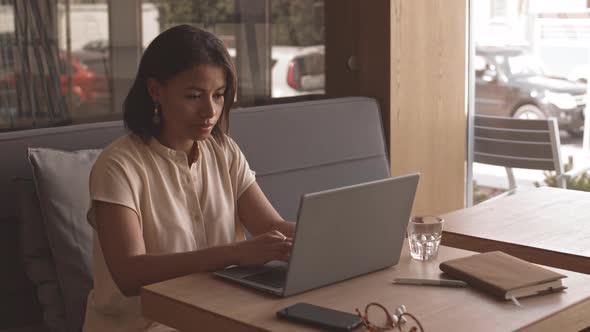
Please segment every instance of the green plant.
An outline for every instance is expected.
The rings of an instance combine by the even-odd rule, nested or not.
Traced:
[[[283,45],[304,46],[324,44],[324,21],[323,0],[273,0],[264,6],[269,15],[268,20],[272,25],[271,45]],[[210,30],[219,35],[235,35],[236,26],[242,23],[239,11],[239,1],[233,0],[151,0],[159,8],[159,20],[162,30],[178,24],[187,23],[203,27]],[[251,5],[246,1],[242,1],[241,6]]]
[[[477,185],[476,181],[473,181],[473,204],[477,204],[490,198],[490,196],[486,193],[482,191],[480,186]]]
[[[473,204],[475,205],[479,203],[489,199],[504,192],[506,190],[501,188],[496,188],[478,185],[476,181],[474,179],[473,184]]]
[[[587,172],[566,180],[566,187],[569,189],[583,191],[590,191],[590,175]],[[545,178],[543,182],[548,186],[553,187],[558,187],[557,183],[557,179],[556,175],[554,171],[543,171]],[[573,156],[569,156],[567,164],[564,165],[564,171],[566,172],[573,169]],[[538,182],[534,182],[535,186],[538,187],[543,186]]]

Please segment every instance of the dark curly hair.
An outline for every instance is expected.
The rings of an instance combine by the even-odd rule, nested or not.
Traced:
[[[141,59],[135,80],[123,104],[125,126],[133,133],[140,137],[146,142],[158,133],[162,125],[153,124],[154,110],[154,103],[148,91],[147,82],[150,77],[162,84],[179,73],[196,65],[204,64],[221,66],[225,71],[226,83],[222,113],[212,132],[214,138],[223,144],[229,125],[229,119],[228,115],[235,98],[237,82],[236,71],[230,56],[222,41],[211,32],[188,25],[178,25],[167,30],[158,35],[150,44],[145,51]]]

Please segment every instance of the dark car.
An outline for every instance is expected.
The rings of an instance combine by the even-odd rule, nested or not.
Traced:
[[[475,112],[479,114],[534,119],[542,119],[552,117],[557,119],[560,129],[565,130],[571,135],[578,137],[582,135],[584,119],[584,111],[586,100],[586,87],[582,84],[564,78],[548,76],[543,71],[538,61],[529,53],[525,49],[517,47],[477,47],[474,65],[476,77],[475,104]]]

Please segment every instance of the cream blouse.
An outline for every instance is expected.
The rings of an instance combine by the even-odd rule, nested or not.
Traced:
[[[97,159],[90,176],[90,197],[92,201],[100,201],[122,205],[131,209],[138,215],[147,254],[163,254],[198,250],[213,246],[228,244],[245,238],[237,216],[237,199],[255,180],[254,174],[236,143],[230,137],[224,147],[212,137],[198,143],[199,152],[197,160],[189,168],[187,155],[161,145],[156,139],[151,139],[147,145],[137,136],[130,134],[119,139],[107,147]],[[94,231],[93,262],[94,289],[89,293],[84,328],[85,332],[104,331],[167,331],[167,327],[144,319],[141,315],[139,297],[127,297],[122,294],[114,282],[106,265],[97,235]],[[88,221],[95,227],[93,203],[88,212]]]

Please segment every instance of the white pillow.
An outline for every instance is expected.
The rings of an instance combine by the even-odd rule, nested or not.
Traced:
[[[72,152],[42,148],[29,148],[28,155],[32,170],[48,242],[55,264],[57,279],[64,298],[67,331],[80,331],[84,321],[87,294],[92,287],[92,229],[86,219],[86,214],[89,207],[89,175],[92,167],[101,150],[83,150]]]

